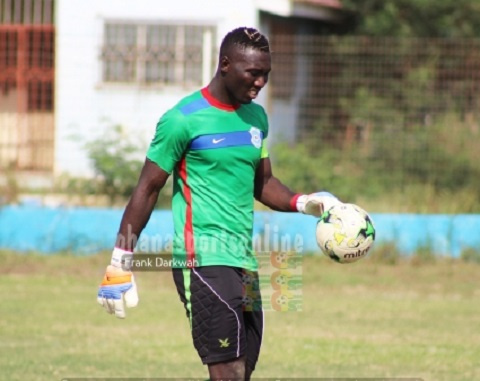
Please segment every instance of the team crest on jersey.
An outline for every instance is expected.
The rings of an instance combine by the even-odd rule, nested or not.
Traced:
[[[262,142],[261,135],[261,131],[257,128],[252,126],[249,131],[249,132],[251,136],[251,141],[254,147],[259,148],[257,149],[261,148]]]

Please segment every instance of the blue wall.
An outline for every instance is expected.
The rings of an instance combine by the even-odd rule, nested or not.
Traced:
[[[48,253],[70,250],[80,254],[94,253],[101,250],[111,250],[123,212],[119,209],[63,208],[54,208],[23,206],[8,206],[0,209],[0,248],[6,248],[18,251],[37,251]],[[427,215],[405,214],[371,214],[377,230],[377,242],[394,242],[403,253],[410,254],[420,246],[428,246],[438,254],[458,256],[465,247],[480,248],[480,215]],[[292,246],[300,244],[302,250],[318,252],[315,239],[316,218],[293,213],[259,212],[255,214],[254,236],[258,239],[264,249],[275,249],[285,238]],[[149,245],[148,249],[168,248],[173,232],[171,211],[155,211],[142,235],[139,243]]]

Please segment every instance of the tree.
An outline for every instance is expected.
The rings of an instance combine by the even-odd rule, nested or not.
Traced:
[[[418,37],[471,38],[480,37],[480,24],[478,20],[480,16],[480,2],[476,0],[364,0],[342,0],[344,7],[354,13],[352,27],[349,32],[353,34],[373,36]]]

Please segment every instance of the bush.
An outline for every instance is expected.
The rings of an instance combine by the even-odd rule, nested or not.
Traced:
[[[480,264],[480,250],[469,247],[462,249],[461,253],[460,254],[460,259],[468,263],[475,263]]]
[[[438,258],[435,254],[433,250],[430,246],[425,245],[423,246],[419,246],[415,251],[411,258],[411,262],[413,265],[432,264],[436,262]]]
[[[340,132],[336,134],[320,123],[304,142],[293,145],[282,143],[272,148],[272,158],[276,175],[287,185],[296,191],[309,192],[320,190],[328,190],[343,200],[359,204],[370,212],[462,213],[480,213],[480,165],[476,145],[478,133],[458,116],[452,113],[440,114],[431,125],[394,126],[395,119],[399,124],[402,118],[392,117],[393,123],[384,124],[383,113],[366,120],[367,116],[358,111],[358,116],[352,116],[352,122],[365,124],[370,131],[364,140],[344,141]],[[368,106],[368,93],[362,93],[363,103],[349,105],[352,113]]]
[[[86,147],[89,157],[93,164],[97,177],[96,179],[99,183],[99,191],[107,195],[113,204],[118,196],[125,198],[130,196],[137,183],[143,163],[142,157],[144,157],[146,150],[145,145],[133,141],[132,135],[128,135],[121,126],[115,126],[112,128],[108,128],[106,132],[98,138],[87,143]]]
[[[91,192],[103,194],[108,196],[110,201],[110,205],[121,203],[122,204],[130,197],[137,184],[142,169],[147,148],[145,143],[134,139],[134,135],[128,134],[123,127],[118,125],[108,129],[105,133],[85,145],[89,157],[93,164],[96,174],[96,178],[90,181],[84,188],[87,192]],[[156,206],[158,208],[171,208],[172,182],[171,176],[167,182],[158,199]],[[85,179],[69,179],[67,183],[69,187],[76,188],[85,184]]]
[[[0,206],[7,204],[13,204],[18,202],[19,192],[20,194],[20,188],[17,181],[14,168],[13,167],[2,168],[4,171],[4,182],[0,186]]]
[[[371,251],[367,257],[372,262],[385,264],[392,265],[396,265],[402,258],[402,256],[396,245],[392,242],[387,242],[389,243],[376,244],[372,247]]]

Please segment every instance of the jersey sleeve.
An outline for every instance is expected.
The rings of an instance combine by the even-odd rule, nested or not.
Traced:
[[[269,153],[268,151],[266,138],[268,137],[269,127],[268,117],[265,111],[262,106],[261,111],[262,109],[263,135],[261,151],[261,159],[269,157]]]
[[[266,139],[263,139],[262,142],[261,151],[261,155],[260,157],[261,159],[269,157],[269,153],[268,151]]]
[[[269,129],[269,123],[267,114],[262,106],[261,111],[262,111],[261,115],[262,117],[263,131],[263,139],[265,143],[265,139],[268,137]],[[263,150],[263,147],[262,148]]]
[[[146,155],[148,159],[156,163],[162,169],[168,173],[172,172],[176,165],[181,160],[190,141],[190,137],[186,120],[177,110],[172,110],[163,115],[156,127],[155,135],[151,143]]]

